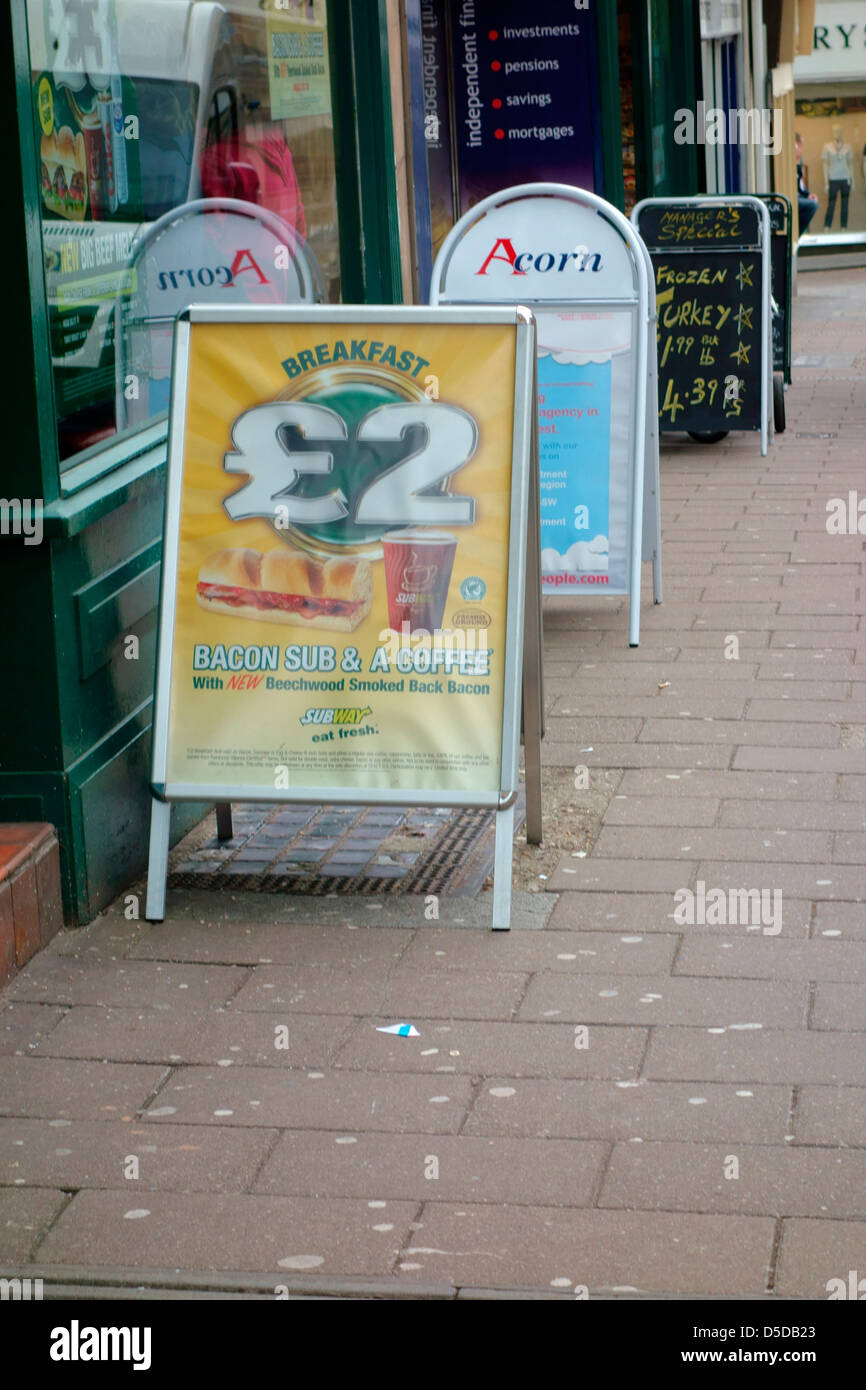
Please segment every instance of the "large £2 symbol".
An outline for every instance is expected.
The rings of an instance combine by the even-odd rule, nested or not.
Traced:
[[[224,506],[229,516],[236,521],[258,516],[273,516],[276,502],[291,492],[301,473],[324,474],[332,470],[333,454],[327,451],[298,453],[285,448],[280,435],[282,426],[294,425],[308,438],[326,440],[347,439],[346,423],[335,411],[311,403],[299,402],[283,403],[276,402],[254,407],[237,418],[232,428],[232,440],[237,448],[224,456],[224,467],[227,472],[250,473],[250,482],[226,499]],[[347,515],[346,497],[340,488],[317,498],[297,498],[283,505],[285,518],[294,523],[319,523],[337,520]]]
[[[383,405],[369,412],[357,426],[355,439],[368,445],[398,442],[412,425],[424,427],[424,442],[395,465],[360,486],[352,499],[353,520],[360,525],[472,525],[475,515],[475,498],[462,495],[421,496],[465,464],[473,455],[477,442],[477,428],[473,418],[461,409],[439,403]],[[349,514],[348,500],[340,487],[315,498],[292,495],[301,474],[327,474],[333,469],[333,451],[299,452],[286,447],[280,432],[287,426],[296,427],[306,439],[316,442],[348,440],[344,418],[329,408],[309,402],[273,402],[247,410],[234,423],[231,434],[235,449],[224,456],[225,471],[250,474],[250,481],[224,501],[225,512],[236,521],[258,516],[273,517],[279,504],[284,522],[300,526],[338,521]]]

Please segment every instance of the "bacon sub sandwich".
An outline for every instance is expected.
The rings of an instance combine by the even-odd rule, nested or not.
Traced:
[[[198,604],[205,610],[258,621],[328,629],[343,632],[353,632],[372,610],[372,571],[369,562],[362,558],[333,558],[321,565],[300,551],[284,547],[263,553],[249,548],[224,549],[208,557],[200,568],[197,587]]]

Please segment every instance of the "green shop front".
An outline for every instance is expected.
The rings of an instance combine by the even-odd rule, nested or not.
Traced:
[[[5,589],[4,673],[0,726],[0,822],[46,821],[58,829],[65,919],[85,923],[144,871],[149,819],[150,738],[165,480],[171,315],[196,299],[392,303],[425,300],[435,249],[454,220],[490,191],[540,177],[585,185],[623,207],[623,70],[634,111],[639,193],[684,180],[670,192],[695,192],[690,169],[676,170],[668,135],[687,94],[657,79],[670,38],[619,23],[615,3],[539,1],[530,18],[515,0],[90,0],[13,0],[0,17],[6,128],[18,135],[5,204],[6,426],[0,487],[0,562]],[[303,289],[287,287],[286,265],[263,254],[261,236],[277,227],[291,267],[303,266]],[[174,840],[207,811],[202,804],[174,807]],[[651,13],[692,13],[691,0],[655,0]],[[238,217],[250,234],[237,239]]]
[[[0,723],[0,822],[48,821],[58,829],[65,920],[84,923],[138,876],[145,862],[149,808],[150,736],[166,459],[167,364],[164,325],[135,332],[147,267],[134,251],[175,210],[208,198],[252,204],[251,235],[229,245],[220,237],[220,217],[208,217],[207,256],[159,260],[155,274],[179,290],[188,276],[190,301],[222,287],[227,301],[270,294],[278,277],[255,249],[256,218],[283,227],[291,257],[299,246],[315,274],[315,297],[327,301],[398,302],[402,292],[385,0],[195,0],[13,0],[0,17],[5,123],[14,144],[5,203],[6,424],[0,490],[0,556],[5,594],[4,675]],[[206,809],[189,805],[178,808],[175,838]]]

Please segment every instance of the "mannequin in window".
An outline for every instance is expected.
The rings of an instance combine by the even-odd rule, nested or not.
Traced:
[[[833,139],[824,146],[822,153],[824,177],[824,186],[828,199],[824,222],[824,230],[829,231],[832,225],[837,197],[841,199],[840,212],[840,227],[843,231],[847,229],[849,199],[853,180],[853,153],[849,144],[844,141],[841,126],[833,126]]]

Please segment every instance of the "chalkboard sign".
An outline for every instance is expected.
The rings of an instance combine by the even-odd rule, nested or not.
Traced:
[[[750,248],[760,250],[760,217],[755,207],[732,204],[716,204],[704,207],[689,203],[678,203],[674,200],[648,200],[636,208],[638,229],[651,254],[656,250],[701,250],[705,248]]]
[[[658,318],[659,428],[707,433],[760,429],[765,447],[768,403],[766,380],[767,309],[764,276],[763,211],[755,200],[649,200],[636,206],[632,218],[648,248],[654,269]]]
[[[767,207],[770,216],[771,236],[771,282],[774,305],[772,319],[773,368],[775,372],[783,373],[785,382],[791,383],[791,304],[792,286],[791,263],[791,203],[784,195],[775,194],[771,195],[758,195]]]

